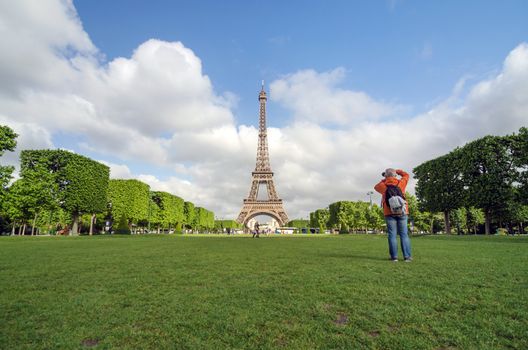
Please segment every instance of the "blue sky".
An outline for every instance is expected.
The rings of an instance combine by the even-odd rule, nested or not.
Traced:
[[[112,178],[137,178],[156,190],[167,191],[214,211],[218,217],[235,219],[249,190],[257,147],[258,93],[263,79],[268,93],[268,128],[269,150],[277,191],[290,218],[308,217],[309,212],[339,200],[369,200],[367,195],[386,167],[403,168],[412,174],[412,168],[481,136],[509,134],[528,124],[528,1],[164,1],[20,0],[0,4],[0,124],[10,125],[19,135],[17,151],[3,155],[0,162],[17,165],[20,149],[64,148],[108,164]],[[408,190],[413,194],[415,182],[411,180]]]
[[[301,69],[330,70],[336,67],[343,67],[349,72],[342,88],[364,91],[376,98],[413,106],[413,112],[423,111],[450,94],[455,82],[464,77],[479,79],[497,71],[501,66],[505,53],[527,38],[528,29],[528,2],[521,1],[265,1],[103,1],[79,0],[74,2],[84,27],[94,43],[106,56],[108,60],[121,56],[128,57],[141,42],[154,38],[170,41],[181,41],[202,59],[204,73],[210,76],[217,92],[232,91],[240,97],[236,118],[245,123],[255,123],[255,93],[261,80],[271,81],[281,76]],[[270,105],[270,124],[282,126],[287,113]]]

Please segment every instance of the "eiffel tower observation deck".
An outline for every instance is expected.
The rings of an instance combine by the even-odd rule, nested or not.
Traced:
[[[259,117],[259,128],[257,152],[256,163],[255,169],[252,173],[252,182],[248,197],[243,200],[243,206],[238,217],[237,222],[247,226],[248,221],[259,215],[266,215],[275,219],[280,226],[284,226],[288,221],[288,217],[283,207],[282,199],[280,199],[275,188],[269,157],[266,120],[266,106],[267,96],[264,90],[264,83],[258,97],[260,106]],[[259,199],[259,188],[265,186],[267,193],[267,199]]]

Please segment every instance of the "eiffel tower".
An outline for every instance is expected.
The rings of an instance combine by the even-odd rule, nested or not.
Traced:
[[[243,200],[243,206],[238,217],[237,222],[246,226],[249,220],[258,215],[266,215],[275,219],[280,226],[285,226],[289,220],[287,215],[283,207],[282,199],[278,198],[273,179],[274,174],[271,169],[269,158],[267,138],[266,115],[266,102],[267,98],[263,82],[262,88],[259,94],[260,111],[259,116],[259,133],[255,171],[252,172],[252,183],[248,198]],[[259,188],[261,184],[266,186],[268,199],[258,199]]]

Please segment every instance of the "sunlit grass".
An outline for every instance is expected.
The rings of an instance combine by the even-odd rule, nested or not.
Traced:
[[[410,263],[388,261],[386,237],[380,236],[262,237],[258,239],[230,236],[153,236],[115,237],[1,237],[0,242],[0,349],[18,349],[132,348],[138,349],[183,348],[213,349],[226,348],[378,348],[383,349],[528,348],[528,239],[524,237],[464,237],[428,236],[412,238],[414,261]]]

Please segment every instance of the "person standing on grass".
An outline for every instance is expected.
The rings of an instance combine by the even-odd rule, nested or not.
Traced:
[[[257,221],[254,226],[253,237],[254,239],[256,235],[257,238],[259,238],[259,224]]]
[[[379,183],[375,185],[374,189],[378,192],[382,194],[382,205],[386,223],[390,258],[394,262],[398,262],[398,251],[396,234],[400,236],[400,240],[403,256],[406,262],[412,261],[411,250],[411,246],[407,228],[408,208],[405,198],[405,191],[409,178],[409,174],[400,169],[396,170],[392,168],[388,168],[382,174],[383,178]]]

